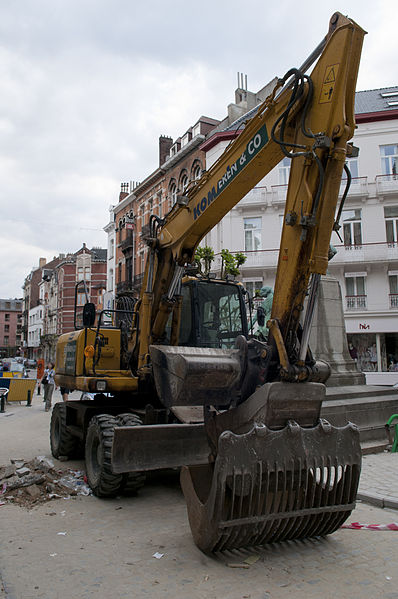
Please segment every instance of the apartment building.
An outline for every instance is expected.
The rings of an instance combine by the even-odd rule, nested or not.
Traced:
[[[104,296],[106,288],[107,264],[107,249],[95,248],[90,249],[83,243],[82,247],[76,253],[61,254],[50,262],[46,262],[45,258],[41,258],[39,268],[33,270],[24,281],[24,304],[27,308],[27,317],[26,336],[24,340],[24,356],[31,358],[43,358],[47,361],[54,359],[56,343],[58,335],[75,330],[75,298],[80,314],[86,301],[92,301],[95,305],[98,313],[104,308]]]
[[[344,314],[348,338],[361,371],[384,371],[398,369],[398,110],[398,86],[387,88],[357,92],[355,109],[358,126],[353,141],[359,149],[359,156],[347,160],[353,178],[342,215],[341,240],[334,233],[332,241],[338,253],[329,264],[329,272],[339,280],[344,300]],[[204,243],[219,253],[222,248],[246,253],[247,259],[241,270],[243,282],[252,294],[263,285],[273,285],[275,276],[290,166],[289,158],[285,158],[206,236]],[[210,167],[244,124],[246,116],[211,137],[201,147],[206,153],[206,168]],[[340,197],[345,189],[345,181],[342,181]]]
[[[0,358],[7,357],[12,357],[16,355],[20,355],[20,351],[22,336],[22,313],[23,303],[22,299],[0,299]]]

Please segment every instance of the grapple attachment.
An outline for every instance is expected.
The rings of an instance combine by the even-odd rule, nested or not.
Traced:
[[[334,532],[346,519],[354,508],[360,472],[361,454],[358,428],[350,423],[343,427],[334,427],[322,418],[315,427],[305,428],[290,420],[282,430],[272,430],[263,424],[255,424],[249,432],[237,435],[227,430],[219,436],[217,457],[213,465],[183,467],[181,474],[181,483],[187,504],[189,521],[195,542],[199,548],[205,552],[217,551],[264,544],[279,541],[327,535]]]

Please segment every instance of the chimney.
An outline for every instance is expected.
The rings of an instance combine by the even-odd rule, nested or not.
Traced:
[[[123,182],[125,183],[121,183],[121,190],[119,194],[119,203],[129,195],[129,183]]]
[[[166,160],[169,155],[170,149],[173,144],[173,141],[171,137],[165,136],[160,136],[159,139],[159,166],[163,166],[162,165]]]
[[[46,258],[42,257],[40,257],[39,260],[39,268],[43,268],[46,264]]]

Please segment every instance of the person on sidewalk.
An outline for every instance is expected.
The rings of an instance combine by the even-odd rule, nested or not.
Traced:
[[[44,372],[44,375],[42,381],[46,381],[46,384],[44,384],[44,393],[45,411],[48,412],[51,407],[52,397],[55,385],[54,377],[55,375],[54,367],[54,363],[50,362]]]

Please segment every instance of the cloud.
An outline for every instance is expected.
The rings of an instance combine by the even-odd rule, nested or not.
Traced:
[[[76,251],[83,243],[106,247],[106,237],[102,229],[108,221],[108,206],[117,202],[120,181],[142,181],[158,166],[158,137],[162,134],[178,137],[202,115],[220,119],[225,116],[228,104],[233,101],[237,71],[248,74],[249,89],[258,90],[275,75],[283,75],[291,66],[299,66],[326,33],[329,19],[336,8],[331,0],[314,5],[312,1],[276,3],[248,0],[243,4],[234,0],[226,4],[204,0],[199,6],[182,0],[135,2],[128,0],[34,0],[21,0],[2,4],[0,24],[0,74],[2,85],[0,100],[0,198],[3,220],[1,255],[0,297],[18,296],[25,277],[42,255],[49,259],[60,252]],[[368,0],[350,2],[350,15],[370,32],[365,41],[359,89],[396,84],[396,45],[393,18],[396,3],[388,0],[378,7]]]

